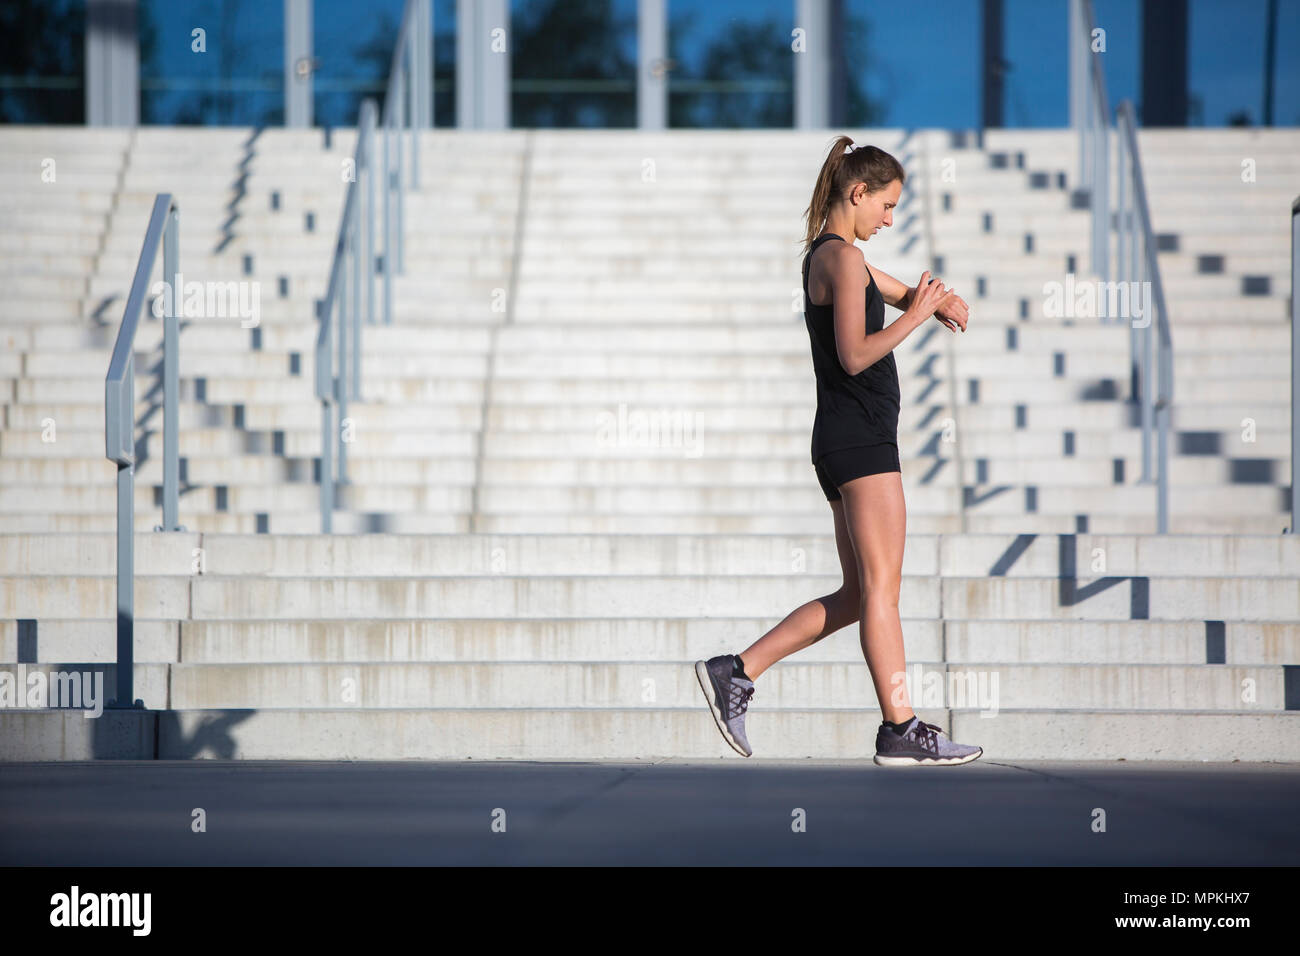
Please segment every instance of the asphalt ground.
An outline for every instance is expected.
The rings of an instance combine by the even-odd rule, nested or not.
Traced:
[[[1300,863],[1300,764],[1251,764],[999,762],[985,759],[961,767],[881,768],[869,762],[749,759],[715,761],[575,762],[531,761],[380,762],[122,761],[0,765],[0,866],[313,866],[652,865],[753,866],[1294,866]]]

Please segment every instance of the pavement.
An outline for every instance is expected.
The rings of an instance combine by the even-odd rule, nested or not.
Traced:
[[[1300,863],[1300,764],[979,761],[959,768],[882,768],[868,762],[740,758],[710,761],[579,762],[537,761],[383,762],[119,761],[0,764],[0,866],[483,865],[1215,866],[1294,866]]]

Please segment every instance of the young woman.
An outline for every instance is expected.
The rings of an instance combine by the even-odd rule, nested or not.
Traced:
[[[719,730],[734,750],[751,756],[743,721],[756,679],[774,663],[857,620],[860,624],[860,641],[883,716],[876,740],[875,763],[885,766],[952,765],[972,762],[983,753],[980,747],[954,744],[938,727],[921,721],[912,710],[906,691],[904,647],[898,606],[905,539],[905,508],[897,439],[900,393],[893,350],[933,315],[952,331],[965,330],[970,312],[964,300],[925,273],[912,289],[878,269],[869,268],[854,240],[868,241],[880,228],[890,226],[906,175],[896,158],[872,146],[852,147],[852,137],[839,136],[822,166],[808,210],[803,273],[805,312],[817,386],[817,407],[811,449],[815,473],[832,509],[843,583],[837,591],[802,605],[739,655],[723,655],[695,663],[697,676]],[[905,311],[886,329],[883,324],[885,302]]]

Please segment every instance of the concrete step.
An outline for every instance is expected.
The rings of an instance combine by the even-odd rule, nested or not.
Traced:
[[[473,483],[477,476],[492,484],[592,485],[662,484],[789,487],[807,485],[810,465],[800,456],[708,459],[506,459],[441,456],[349,459],[348,479],[359,487]],[[1105,457],[1043,457],[1002,460],[979,456],[958,462],[952,454],[901,455],[904,488],[964,485],[984,491],[1000,485],[1061,485],[1073,487],[1105,487],[1141,485],[1141,455]],[[178,468],[182,486],[317,483],[317,456],[289,457],[264,453],[231,454],[219,451],[212,454],[187,454]],[[1290,462],[1283,456],[1220,457],[1176,455],[1169,486],[1193,490],[1208,485],[1289,486]],[[0,459],[0,484],[44,487],[52,494],[69,486],[95,487],[114,482],[117,468],[103,456],[93,457]],[[138,484],[160,485],[163,480],[162,461],[156,454],[136,465],[135,478]],[[274,449],[274,436],[250,434],[250,446]],[[210,416],[192,425],[215,424]],[[148,432],[156,442],[157,429]]]
[[[777,622],[776,617],[642,618],[631,617],[539,620],[505,618],[340,620],[313,618],[291,621],[164,621],[135,618],[136,661],[142,663],[366,662],[488,660],[519,661],[703,660],[750,642]],[[969,664],[988,662],[1055,664],[1201,664],[1218,662],[1242,666],[1290,664],[1300,651],[1300,631],[1293,621],[994,621],[903,618],[902,623],[909,653],[919,660]],[[39,620],[35,636],[19,641],[17,621],[0,621],[0,661],[25,660],[113,663],[116,653],[116,623],[113,619]],[[857,626],[852,625],[799,653],[798,661],[861,665]]]
[[[620,534],[817,533],[825,530],[827,513],[810,504],[807,511],[738,515],[596,513],[579,515],[471,513],[468,500],[463,507],[436,513],[394,514],[386,512],[335,511],[332,528],[336,534],[394,533],[415,534],[476,531],[483,533],[615,533]],[[1100,533],[1155,533],[1156,519],[1153,506],[1149,514],[1032,513],[1028,514],[909,514],[908,528],[923,533],[955,533],[959,532],[1067,534],[1090,530]],[[201,516],[202,530],[215,533],[310,534],[322,531],[319,508],[308,511],[245,514],[219,513]],[[1291,530],[1287,514],[1240,515],[1220,512],[1210,514],[1170,515],[1169,534],[1281,534]],[[0,533],[40,532],[45,533],[111,532],[117,527],[114,514],[53,514],[0,514]],[[133,527],[138,532],[152,532],[161,522],[161,507],[136,515]]]
[[[612,663],[600,661],[532,662],[472,661],[438,662],[190,664],[151,665],[145,669],[166,668],[167,681],[143,682],[138,694],[150,689],[160,695],[145,704],[157,709],[322,709],[446,707],[474,709],[632,707],[686,709],[699,703],[700,688],[690,661],[647,660]],[[1191,707],[1207,711],[1284,711],[1283,668],[1150,664],[1008,664],[952,665],[926,661],[912,654],[908,680],[917,707],[984,707],[994,716],[1000,709],[1181,710]],[[761,708],[768,710],[846,709],[879,708],[868,667],[788,661],[763,676]],[[1242,705],[1242,687],[1253,685],[1255,697],[1249,709]],[[78,671],[77,665],[28,665],[29,672],[43,666]],[[108,673],[104,685],[114,686]]]
[[[809,589],[828,594],[839,586],[839,575],[804,576],[752,583],[740,575],[717,579],[632,575],[609,579],[564,576],[530,577],[503,574],[487,577],[349,577],[346,582],[289,576],[250,580],[210,573],[189,579],[136,575],[136,602],[142,616],[161,617],[297,619],[305,614],[344,618],[368,617],[455,616],[587,617],[673,608],[678,614],[782,613],[807,601]],[[899,613],[912,617],[934,616],[941,600],[945,615],[984,619],[1124,619],[1271,620],[1300,617],[1300,591],[1293,577],[1246,579],[1208,576],[1161,579],[1107,578],[1097,590],[1079,584],[1086,598],[1061,605],[1061,583],[1054,578],[925,577],[904,575]],[[16,618],[107,616],[114,605],[114,577],[107,575],[0,577],[0,614]]]
[[[0,714],[0,760],[169,759],[217,758],[226,759],[632,759],[669,756],[681,759],[735,757],[701,705],[690,708],[522,709],[259,710],[144,712],[107,712],[94,722],[73,711],[11,711]],[[990,720],[974,709],[949,711],[918,707],[920,718],[943,727],[953,740],[981,745],[988,760],[1113,760],[1300,761],[1296,712],[1134,711],[1007,710]],[[765,710],[756,706],[747,717],[747,732],[756,755],[772,758],[872,759],[877,713],[842,710]]]
[[[200,574],[195,548],[202,551],[201,573],[253,576],[497,575],[506,570],[522,575],[687,575],[776,574],[794,571],[831,576],[841,571],[832,535],[824,533],[805,535],[676,535],[666,541],[659,536],[454,534],[415,536],[373,534],[356,537],[332,535],[229,535],[193,532],[135,535],[135,562],[139,574]],[[1263,536],[1074,534],[1065,537],[985,534],[936,535],[913,532],[908,535],[902,568],[907,575],[1035,577],[1082,573],[1085,578],[1141,576],[1160,579],[1203,576],[1210,568],[1220,577],[1300,577],[1300,538],[1288,535]],[[117,538],[114,534],[0,535],[0,575],[97,573],[112,565]]]
[[[1051,426],[1095,429],[1105,422],[1115,429],[1140,428],[1140,410],[1127,402],[1010,403],[963,405],[957,408],[944,404],[908,405],[900,409],[899,428],[903,433],[940,427],[946,418],[978,432],[1001,429],[1044,430]],[[320,401],[305,396],[293,403],[246,402],[234,404],[199,404],[187,399],[179,404],[179,423],[183,428],[221,425],[251,430],[302,429],[320,425]],[[627,409],[626,414],[689,414],[717,428],[755,430],[765,427],[811,427],[812,418],[806,402],[790,402],[693,404]],[[477,428],[483,420],[484,408],[469,402],[395,405],[353,402],[347,412],[358,428],[369,430],[404,429],[418,427]],[[568,401],[558,394],[553,401],[529,403],[493,402],[485,422],[492,430],[519,431],[526,430],[573,431],[589,425],[618,410]],[[1290,407],[1281,397],[1272,402],[1204,403],[1187,402],[1173,409],[1171,425],[1175,430],[1243,432],[1242,420],[1273,422],[1284,431],[1289,427]],[[2,402],[7,414],[0,421],[8,429],[43,428],[45,419],[52,418],[61,428],[88,429],[103,425],[103,403],[55,402]]]

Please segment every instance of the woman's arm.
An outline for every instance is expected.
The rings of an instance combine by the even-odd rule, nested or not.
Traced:
[[[868,265],[880,291],[883,299],[886,303],[902,310],[906,310],[910,306],[914,292],[913,288],[908,286],[877,267],[872,267]]]
[[[883,300],[888,304],[903,311],[910,308],[915,298],[916,288],[908,286],[877,267],[868,267],[875,278]],[[969,308],[966,302],[954,294],[952,299],[948,301],[935,312],[935,317],[955,332],[959,326],[964,333],[969,316]]]
[[[833,303],[834,338],[840,364],[848,374],[853,375],[874,364],[895,348],[913,331],[929,317],[930,311],[918,316],[910,307],[895,321],[881,330],[863,335],[865,320],[865,305],[858,282],[862,273],[857,270],[866,266],[861,251],[851,244],[835,243],[828,263]]]

